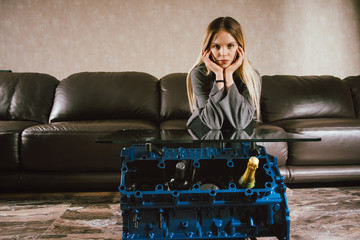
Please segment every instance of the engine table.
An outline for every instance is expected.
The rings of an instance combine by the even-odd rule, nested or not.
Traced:
[[[123,220],[123,234],[122,239],[240,239],[247,238],[254,239],[258,237],[273,236],[285,240],[289,239],[290,224],[289,209],[286,196],[286,187],[277,165],[277,158],[267,154],[265,148],[256,143],[265,142],[320,141],[320,138],[310,137],[278,131],[254,128],[250,131],[228,131],[212,130],[200,136],[189,130],[121,130],[96,140],[101,143],[121,144],[126,146],[121,153],[120,202]],[[239,180],[246,170],[248,161],[251,156],[256,156],[259,160],[259,165],[255,175],[255,186],[251,188],[241,188]]]

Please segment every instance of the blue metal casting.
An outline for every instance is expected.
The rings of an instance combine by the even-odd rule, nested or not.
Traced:
[[[120,202],[123,220],[123,239],[236,239],[249,238],[254,239],[258,237],[273,236],[283,240],[289,240],[290,218],[290,213],[286,197],[286,187],[277,165],[277,158],[266,154],[265,147],[260,147],[257,156],[260,161],[256,174],[256,183],[254,188],[250,189],[239,188],[238,181],[246,169],[248,159],[252,156],[253,150],[248,143],[242,143],[230,148],[186,148],[168,149],[164,147],[155,153],[150,151],[147,145],[135,145],[123,149],[121,154],[122,158],[121,179],[119,189],[121,196]],[[168,183],[176,174],[176,166],[177,162],[183,162],[185,166],[185,178],[181,181],[188,181],[188,189],[178,189]]]

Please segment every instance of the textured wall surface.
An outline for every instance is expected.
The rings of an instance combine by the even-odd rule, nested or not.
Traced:
[[[314,75],[326,74],[341,77],[360,74],[360,0],[181,0],[131,0],[0,0],[0,69],[9,69],[19,72],[41,72],[51,74],[60,80],[73,73],[84,71],[143,71],[158,77],[175,72],[188,72],[198,56],[206,28],[210,21],[219,16],[232,16],[244,26],[248,42],[247,51],[250,59],[263,75],[281,74]]]

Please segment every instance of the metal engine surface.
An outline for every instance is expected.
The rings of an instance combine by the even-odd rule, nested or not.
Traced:
[[[121,154],[122,158],[121,179],[119,189],[121,197],[120,201],[123,220],[123,239],[234,239],[249,238],[254,239],[258,237],[273,236],[285,240],[289,239],[290,220],[286,194],[286,187],[278,168],[276,158],[266,154],[265,148],[259,146],[257,156],[260,161],[259,167],[256,172],[256,183],[253,189],[242,189],[238,184],[239,179],[245,171],[249,157],[253,156],[249,143],[242,143],[235,147],[225,148],[179,148],[169,149],[164,147],[155,153],[150,151],[147,145],[135,145],[123,149]],[[189,189],[169,189],[168,182],[175,174],[176,164],[180,161],[185,163],[185,177],[189,184]]]

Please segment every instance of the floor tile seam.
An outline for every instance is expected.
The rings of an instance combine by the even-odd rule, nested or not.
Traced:
[[[318,213],[322,213],[326,215],[336,216],[337,215],[342,215],[342,216],[351,214],[352,215],[359,215],[360,217],[360,209],[346,209],[344,210],[329,210],[315,211]]]
[[[313,237],[315,234],[319,234],[319,229],[323,229],[322,234],[322,235],[330,237],[332,234],[332,232],[327,226],[321,225],[323,226],[318,226],[318,228],[316,232],[314,229],[310,230],[306,228],[300,228],[297,230],[301,230],[310,238],[307,240],[317,240],[319,236],[315,236],[315,238]],[[330,239],[332,238],[328,238]]]
[[[74,199],[72,199],[66,202],[64,202],[64,204],[68,204],[68,206],[64,212],[57,218],[55,220],[40,236],[36,239],[40,239],[47,234],[48,230],[49,232],[50,230],[59,220],[60,218],[61,220],[61,215],[62,217],[64,213],[71,207],[74,202]]]
[[[316,240],[316,238],[313,238],[311,234],[309,234],[307,230],[303,230],[304,232],[309,238],[308,240]],[[291,232],[290,235],[291,237]]]
[[[49,229],[54,225],[57,220],[57,218],[50,226],[46,228],[46,230],[42,233],[38,235],[40,236],[33,238],[36,239],[41,239],[42,237],[43,236],[44,236]]]

